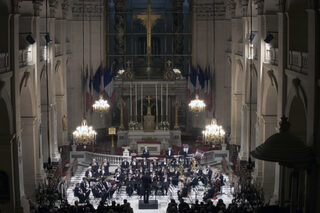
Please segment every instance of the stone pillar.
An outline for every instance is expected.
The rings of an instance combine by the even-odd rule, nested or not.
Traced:
[[[240,145],[241,143],[241,108],[242,94],[234,94],[232,97],[232,106],[231,125],[231,143],[233,144]]]
[[[276,173],[276,168],[275,166],[276,164],[272,162],[262,161],[257,165],[261,165],[261,168],[257,168],[261,171],[261,181],[264,192],[265,200],[269,202],[271,198],[273,202],[276,202],[278,199],[279,175],[278,170]],[[277,117],[275,116],[262,116],[261,120],[261,141],[262,143],[269,137],[277,132],[276,130],[277,126]]]
[[[115,51],[117,55],[124,55],[125,53],[125,35],[124,37],[125,29],[125,25],[126,21],[125,20],[126,18],[125,13],[123,13],[125,10],[126,0],[114,0],[115,8],[115,34],[116,32],[115,41]],[[124,64],[124,57],[122,56],[118,56],[116,59],[116,70],[120,68],[123,68]]]
[[[248,156],[249,144],[249,116],[250,110],[247,104],[245,105],[243,105],[241,109],[241,142],[240,155],[240,159],[243,160],[248,160],[249,154]]]
[[[7,159],[11,166],[7,168],[10,173],[9,175],[12,175],[9,181],[10,193],[10,203],[8,208],[8,212],[13,210],[16,212],[23,212],[24,208],[27,213],[29,208],[29,204],[25,197],[24,188],[23,164],[22,157],[21,141],[20,136],[21,132],[20,113],[20,102],[19,100],[20,96],[19,55],[19,17],[20,19],[19,10],[19,0],[12,0],[13,9],[12,7],[13,14],[9,14],[10,32],[10,46],[9,53],[10,67],[13,72],[12,83],[13,81],[12,90],[12,100],[13,108],[17,109],[14,114],[14,123],[15,137],[9,136],[0,139],[1,149],[0,153],[5,152],[8,154],[10,151],[11,157]],[[6,207],[1,209],[6,211]]]
[[[175,11],[174,10],[173,17],[173,33],[175,33],[173,45],[174,50],[174,54],[181,55],[183,54],[184,45],[183,44],[183,34],[182,36],[183,30],[183,4],[184,0],[172,0],[172,5]],[[175,60],[173,62],[173,68],[177,68],[181,70],[183,67],[183,57],[181,56],[175,56]]]

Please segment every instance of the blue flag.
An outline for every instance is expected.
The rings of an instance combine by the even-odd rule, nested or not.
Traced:
[[[97,70],[94,76],[93,81],[93,87],[96,92],[99,93],[101,92],[101,85],[102,69],[101,65],[100,65]]]
[[[203,72],[200,66],[198,64],[198,79],[201,89],[203,89],[205,85],[205,77]]]

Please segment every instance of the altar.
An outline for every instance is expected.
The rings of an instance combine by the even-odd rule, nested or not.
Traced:
[[[138,155],[140,155],[145,145],[147,146],[150,152],[150,155],[159,155],[161,152],[161,150],[166,150],[170,146],[174,145],[181,146],[181,130],[155,130],[151,132],[142,130],[128,130],[126,131],[118,131],[118,147],[129,146],[131,150],[136,150]]]

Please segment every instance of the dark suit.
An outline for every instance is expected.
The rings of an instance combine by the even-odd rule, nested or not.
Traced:
[[[121,165],[122,170],[123,169],[127,169],[129,166],[129,162],[127,161],[123,161]]]
[[[151,186],[152,181],[150,176],[146,174],[142,177],[142,189],[144,197],[144,203],[148,203],[149,199],[149,197]]]
[[[166,154],[165,152],[166,158],[172,158],[174,156],[173,151],[174,150],[170,150],[170,153],[169,150],[166,150]]]
[[[145,149],[144,149],[142,153],[142,157],[147,158],[149,158],[150,154],[149,155],[149,150]]]

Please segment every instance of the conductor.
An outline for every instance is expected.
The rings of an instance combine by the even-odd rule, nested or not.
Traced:
[[[152,181],[150,175],[149,175],[146,173],[145,172],[142,178],[142,190],[144,198],[144,203],[148,203],[149,201],[149,196],[151,188],[151,185]]]

